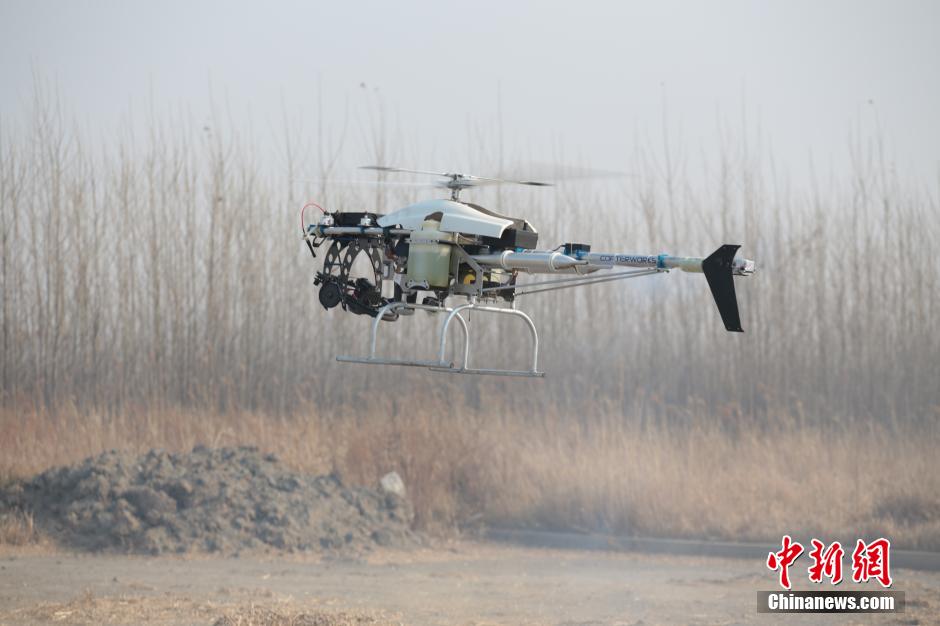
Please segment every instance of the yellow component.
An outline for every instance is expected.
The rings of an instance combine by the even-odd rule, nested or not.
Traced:
[[[472,271],[468,271],[464,276],[462,281],[464,285],[468,285],[473,283],[475,279],[475,273]]]
[[[451,248],[450,244],[456,240],[456,234],[439,231],[440,221],[428,219],[424,221],[419,229],[414,230],[409,238],[410,246],[406,273],[409,280],[416,282],[426,281],[430,287],[447,287],[450,280],[450,271]]]

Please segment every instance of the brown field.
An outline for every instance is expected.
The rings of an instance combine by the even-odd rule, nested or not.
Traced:
[[[3,410],[0,414],[0,472],[7,478],[26,476],[52,466],[73,462],[107,449],[184,451],[196,445],[255,445],[278,454],[288,466],[312,473],[339,472],[349,483],[375,484],[379,476],[394,469],[403,476],[416,509],[416,527],[442,536],[484,524],[598,531],[651,536],[777,541],[783,533],[813,533],[829,539],[886,535],[899,547],[940,550],[940,434],[935,430],[892,429],[874,424],[841,429],[784,425],[767,428],[743,424],[734,429],[697,422],[685,427],[642,426],[625,417],[603,414],[579,421],[556,415],[527,419],[445,409],[438,410],[388,415],[378,410],[320,415],[315,410],[287,417],[245,412],[228,415],[198,411],[144,411],[114,415],[79,410],[48,412]],[[28,511],[6,517],[1,540],[16,544],[38,540]]]

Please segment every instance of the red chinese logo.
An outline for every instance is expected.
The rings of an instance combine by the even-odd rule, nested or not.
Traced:
[[[792,542],[790,535],[785,535],[783,538],[781,551],[769,553],[767,560],[767,567],[772,570],[780,570],[779,579],[780,585],[787,589],[791,588],[788,571],[789,566],[803,553],[803,546],[797,542]]]
[[[813,560],[813,565],[808,568],[810,582],[821,583],[824,576],[830,578],[832,585],[838,585],[843,580],[842,567],[842,559],[845,551],[837,540],[824,550],[826,544],[814,538],[812,540],[813,550],[808,554]]]
[[[866,545],[863,540],[859,539],[852,556],[853,576],[853,582],[866,582],[871,578],[875,578],[884,587],[890,587],[892,583],[889,568],[889,561],[890,541],[884,538],[880,538]]]
[[[883,537],[866,544],[862,539],[858,540],[852,555],[852,580],[857,583],[864,583],[872,579],[877,580],[884,588],[892,586],[889,561],[890,541]],[[843,579],[842,559],[846,552],[838,540],[828,546],[822,541],[812,538],[812,550],[808,553],[813,562],[807,570],[810,582],[821,583],[827,577],[833,585],[838,585]],[[781,551],[768,553],[766,564],[770,570],[779,571],[779,584],[786,589],[792,589],[788,569],[802,555],[804,548],[799,542],[793,541],[789,535],[783,535]]]

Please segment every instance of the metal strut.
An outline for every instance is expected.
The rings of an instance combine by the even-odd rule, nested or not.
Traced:
[[[483,288],[482,292],[490,292],[511,289],[516,289],[514,296],[519,296],[555,290],[596,284],[663,273],[668,273],[668,269],[653,268],[649,269],[642,269],[605,275],[583,276],[553,280],[528,283],[518,283],[514,285]],[[533,287],[544,287],[539,289],[530,289]]]
[[[538,352],[539,342],[536,328],[530,317],[524,312],[514,309],[481,305],[475,302],[470,302],[453,308],[395,301],[389,303],[380,309],[372,323],[370,349],[368,357],[341,356],[335,357],[338,362],[425,367],[433,371],[460,374],[474,374],[527,377],[544,377],[544,372],[538,371]],[[530,369],[518,370],[483,368],[471,368],[469,363],[470,351],[470,329],[466,319],[460,314],[464,312],[476,311],[520,317],[526,323],[533,341],[533,346]],[[441,326],[436,360],[391,359],[376,356],[379,323],[386,312],[400,310],[422,310],[434,313],[448,313]],[[462,360],[459,365],[446,359],[447,341],[447,332],[451,323],[456,317],[463,331],[464,341]]]

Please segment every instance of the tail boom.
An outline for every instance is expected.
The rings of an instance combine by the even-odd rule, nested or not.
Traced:
[[[473,255],[473,259],[483,265],[534,273],[565,273],[588,274],[617,267],[657,270],[678,269],[687,272],[704,273],[725,328],[731,332],[743,332],[736,297],[733,276],[750,276],[755,270],[755,261],[735,257],[740,245],[724,244],[707,257],[681,257],[664,254],[654,255],[592,252],[589,248],[567,250],[564,252],[531,250],[505,251],[499,254]]]

